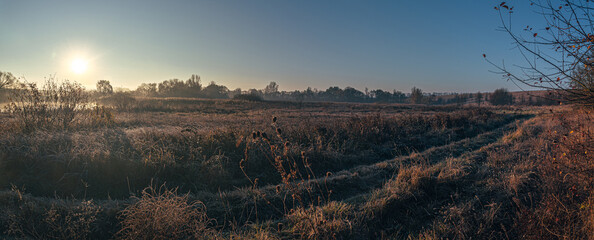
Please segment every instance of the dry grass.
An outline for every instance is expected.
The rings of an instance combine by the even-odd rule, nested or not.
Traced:
[[[565,239],[594,238],[593,206],[591,204],[594,199],[593,193],[594,189],[594,159],[591,154],[594,149],[594,127],[592,123],[594,119],[590,110],[577,110],[558,114],[543,120],[542,125],[546,130],[540,137],[545,140],[538,141],[539,145],[535,146],[536,151],[536,169],[539,181],[538,192],[539,201],[535,204],[528,205],[524,203],[518,204],[521,211],[518,218],[517,226],[527,230],[523,235],[524,238],[533,239],[546,239],[561,238]]]
[[[158,188],[149,187],[144,190],[141,197],[135,202],[120,212],[122,229],[117,234],[123,239],[202,239],[213,237],[213,230],[208,228],[211,221],[206,214],[205,205],[197,201],[189,202],[188,195],[177,195],[177,189],[168,190],[164,185]]]
[[[353,207],[345,203],[334,201],[319,207],[311,207],[307,209],[299,208],[287,216],[287,220],[292,228],[288,230],[296,237],[304,239],[335,239],[341,236],[345,237],[350,235],[354,231],[352,221],[348,219],[348,216],[353,214]]]
[[[161,99],[139,99],[122,108],[101,107],[93,109],[98,121],[78,122],[67,129],[38,129],[24,132],[14,131],[10,124],[18,124],[13,116],[0,114],[0,187],[10,188],[11,184],[25,187],[27,191],[0,192],[0,230],[8,236],[30,238],[144,238],[307,239],[498,239],[517,238],[540,239],[588,239],[594,230],[592,164],[592,113],[566,108],[489,108],[415,107],[403,105],[262,102],[258,103],[231,100]],[[167,183],[172,189],[148,187]]]
[[[91,200],[85,201],[72,201],[57,199],[42,202],[42,204],[26,195],[20,190],[15,187],[8,193],[4,193],[0,200],[4,206],[0,211],[3,216],[1,219],[6,225],[4,230],[7,234],[24,238],[47,239],[90,239],[97,235],[94,229],[98,221],[98,215],[103,209]]]

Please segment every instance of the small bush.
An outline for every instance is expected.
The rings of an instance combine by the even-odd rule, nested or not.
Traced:
[[[102,209],[90,200],[81,202],[79,205],[73,208],[65,208],[59,205],[55,205],[46,212],[44,221],[48,225],[50,230],[47,237],[53,239],[87,239],[90,237],[92,224],[97,220],[97,214]]]
[[[35,83],[20,83],[19,88],[11,93],[11,101],[8,107],[8,112],[12,114],[17,120],[24,131],[31,131],[39,128],[48,129],[66,129],[70,127],[75,120],[79,116],[88,100],[88,95],[84,92],[84,88],[79,84],[66,81],[60,83],[56,82],[54,78],[49,78],[40,90]]]
[[[188,195],[179,196],[176,189],[170,190],[163,186],[157,189],[151,186],[143,190],[141,198],[135,203],[129,206],[120,213],[122,229],[119,232],[120,237],[124,239],[203,239],[213,232],[208,227],[210,220],[207,215],[204,204],[199,201],[188,203]]]
[[[509,105],[513,104],[513,96],[509,93],[507,89],[503,88],[494,91],[490,96],[489,100],[491,104],[496,106],[501,105]]]
[[[114,124],[115,122],[115,118],[111,110],[108,108],[101,106],[95,106],[95,107],[89,110],[87,115],[86,116],[88,122],[90,126],[98,127],[103,126],[110,126]]]

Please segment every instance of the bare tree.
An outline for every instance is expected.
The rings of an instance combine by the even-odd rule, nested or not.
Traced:
[[[16,82],[16,77],[14,77],[14,75],[9,72],[1,72],[0,70],[0,89],[2,89]]]
[[[594,2],[587,0],[531,0],[530,4],[542,18],[542,26],[526,26],[522,24],[512,24],[514,8],[504,2],[495,7],[499,13],[502,24],[501,29],[510,36],[517,49],[525,61],[525,65],[510,68],[504,64],[495,64],[487,59],[487,61],[497,68],[500,73],[520,87],[525,86],[543,90],[550,90],[550,99],[554,96],[560,96],[559,100],[563,100],[589,106],[594,106],[594,91],[592,81],[592,68],[594,63],[592,46],[594,42],[594,25],[591,21],[594,17]],[[522,31],[517,31],[516,26],[522,26]]]

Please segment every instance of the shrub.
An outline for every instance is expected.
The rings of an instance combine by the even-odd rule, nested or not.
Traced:
[[[47,237],[53,239],[87,239],[90,237],[92,224],[97,220],[97,214],[102,209],[90,200],[81,202],[79,205],[71,208],[66,208],[60,205],[54,205],[46,212],[44,221],[48,225],[50,230]]]
[[[132,95],[130,92],[117,92],[108,97],[103,99],[104,103],[112,106],[119,110],[128,110],[132,109],[132,108],[136,102],[136,100]]]
[[[169,190],[164,185],[156,189],[152,186],[143,190],[141,198],[135,203],[129,206],[120,213],[122,229],[117,233],[124,239],[185,239],[189,238],[196,239],[203,239],[213,232],[207,228],[211,220],[207,217],[204,204],[199,201],[188,203],[188,195],[178,196],[177,189]]]
[[[115,123],[115,119],[113,114],[111,110],[108,108],[101,106],[96,106],[89,110],[88,109],[88,113],[86,116],[86,121],[87,119],[89,125],[93,127],[107,126],[111,126]]]
[[[238,94],[233,97],[234,100],[242,100],[246,101],[259,102],[263,101],[262,97],[258,95],[254,94]]]
[[[76,118],[80,116],[81,111],[88,101],[88,96],[80,84],[66,81],[60,83],[56,82],[54,78],[49,78],[40,90],[35,83],[19,83],[19,88],[11,93],[11,101],[8,107],[8,112],[12,114],[17,120],[24,131],[31,131],[38,128],[51,129],[65,129],[69,128]]]
[[[495,90],[490,96],[489,102],[493,105],[509,105],[513,103],[513,97],[508,91],[508,90],[504,88],[500,88],[500,89]]]

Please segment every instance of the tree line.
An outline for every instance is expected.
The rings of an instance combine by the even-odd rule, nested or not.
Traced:
[[[231,98],[253,100],[257,101],[261,100],[309,102],[321,102],[325,101],[332,102],[389,103],[405,103],[439,105],[454,104],[459,105],[472,104],[479,105],[487,103],[494,105],[551,105],[557,102],[534,96],[521,95],[515,99],[508,90],[503,88],[496,90],[492,93],[426,93],[414,86],[409,94],[397,90],[387,91],[380,89],[360,91],[352,87],[341,88],[336,86],[329,87],[325,91],[309,87],[305,90],[279,91],[279,85],[275,82],[271,82],[262,89],[251,89],[243,90],[239,88],[231,90],[225,86],[211,82],[204,87],[199,76],[194,74],[184,81],[177,79],[166,80],[160,83],[143,83],[129,94],[146,97],[186,97],[220,99]],[[97,94],[102,95],[114,94],[114,91],[108,80],[99,80],[97,84]]]
[[[221,99],[235,98],[255,101],[268,100],[276,101],[319,102],[349,102],[372,103],[404,103],[438,105],[447,105],[451,104],[460,105],[471,104],[480,106],[486,103],[493,105],[551,105],[559,103],[551,98],[546,98],[521,94],[515,97],[508,91],[502,88],[490,93],[426,93],[414,86],[409,94],[398,90],[387,91],[380,89],[361,91],[352,87],[341,88],[336,86],[329,87],[325,91],[309,87],[305,90],[279,91],[279,85],[275,82],[271,82],[262,89],[251,89],[243,90],[239,88],[232,90],[223,85],[219,85],[211,81],[206,87],[202,84],[200,76],[193,74],[186,80],[173,79],[165,80],[159,83],[142,83],[133,91],[117,92],[108,80],[101,80],[97,81],[94,93],[97,97],[123,97],[127,95],[141,97],[179,97]],[[7,87],[17,88],[18,79],[8,72],[0,72],[0,95],[7,95]]]

